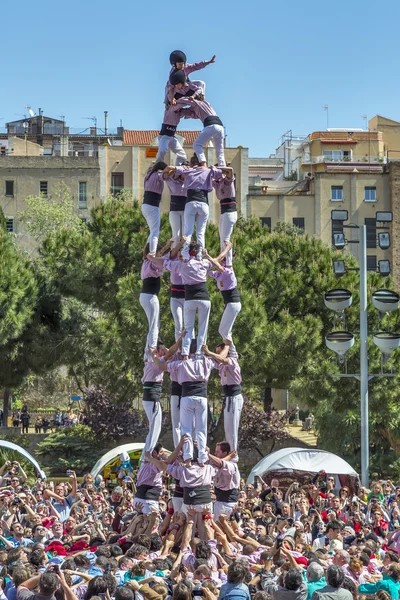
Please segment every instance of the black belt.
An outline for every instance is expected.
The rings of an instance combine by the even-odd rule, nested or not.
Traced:
[[[152,206],[159,207],[159,205],[161,201],[161,194],[159,193],[154,192],[150,191],[145,191],[144,193],[144,197],[143,204],[151,205]]]
[[[235,212],[237,211],[236,198],[228,198],[226,199],[220,200],[220,204],[221,214],[224,214],[230,212]]]
[[[200,283],[189,285],[185,285],[185,300],[209,300],[208,288],[205,282],[198,282]]]
[[[150,500],[158,500],[161,494],[162,490],[161,488],[154,486],[145,485],[141,485],[136,488],[135,498]]]
[[[229,290],[221,290],[225,305],[229,303],[240,302],[240,294],[237,287],[234,288]]]
[[[177,101],[179,98],[186,97],[190,97],[196,94],[196,90],[189,89],[185,94],[178,92],[175,93],[174,97]]]
[[[216,115],[209,115],[211,116],[207,116],[203,122],[204,127],[206,127],[210,125],[219,125],[223,126],[223,124],[219,117]]]
[[[222,502],[224,502],[233,503],[238,501],[238,496],[239,490],[236,488],[229,490],[222,490],[216,487],[214,487],[214,491],[216,496],[216,500]]]
[[[182,397],[195,396],[207,398],[207,381],[187,381],[182,383]]]
[[[182,385],[180,384],[176,381],[172,380],[171,383],[171,392],[170,390],[171,396],[179,396],[180,399],[182,395]]]
[[[180,481],[179,479],[175,479],[175,491],[174,489],[173,497],[178,498],[183,498],[183,489],[180,485]]]
[[[203,202],[207,204],[208,204],[208,191],[199,189],[188,189],[187,192],[187,202],[197,201],[198,202]]]
[[[170,197],[170,211],[184,211],[185,205],[187,200],[186,196],[172,195]]]
[[[147,401],[154,402],[154,411],[155,409],[156,402],[160,402],[160,397],[162,389],[162,384],[158,382],[147,382],[145,381],[143,385],[143,401]]]
[[[188,505],[192,505],[207,504],[212,502],[210,491],[210,486],[208,485],[206,486],[199,486],[195,488],[185,487],[183,488],[183,492],[184,504]]]
[[[168,137],[172,137],[174,136],[177,129],[177,126],[170,125],[163,123],[161,129],[159,133],[160,137],[162,135],[170,136]]]
[[[158,296],[160,289],[160,277],[149,277],[142,280],[142,289],[141,293],[149,294]]]
[[[185,298],[185,287],[184,285],[171,283],[171,298]]]

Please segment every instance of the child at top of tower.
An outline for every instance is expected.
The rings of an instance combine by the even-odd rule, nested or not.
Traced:
[[[175,50],[170,55],[170,60],[171,68],[169,76],[176,71],[182,70],[187,77],[191,73],[204,68],[210,64],[214,63],[216,59],[216,54],[208,61],[203,61],[191,64],[186,64],[186,57],[185,53],[179,50]],[[198,90],[200,88],[204,96],[205,94],[205,83],[199,80],[193,81],[188,80],[183,90],[179,90],[179,92],[182,96],[186,95],[188,91],[194,89]],[[165,103],[175,104],[176,100],[175,95],[176,91],[168,79],[165,91]]]

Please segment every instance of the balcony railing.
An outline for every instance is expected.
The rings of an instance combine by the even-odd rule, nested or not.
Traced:
[[[372,164],[370,163],[379,164],[384,164],[387,162],[387,158],[383,156],[376,156],[354,155],[352,157],[344,156],[341,158],[331,158],[323,155],[321,156],[314,156],[304,155],[303,158],[303,163],[311,163],[315,164],[328,163],[351,163],[361,163]]]

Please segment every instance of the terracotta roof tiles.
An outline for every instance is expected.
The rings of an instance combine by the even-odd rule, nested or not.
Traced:
[[[123,141],[124,145],[132,145],[149,146],[153,143],[154,138],[158,136],[160,130],[124,130],[124,137]],[[192,145],[200,132],[198,131],[179,131],[179,129],[176,133],[184,138],[185,145]]]

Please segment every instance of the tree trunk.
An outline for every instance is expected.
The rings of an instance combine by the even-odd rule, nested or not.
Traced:
[[[3,402],[3,426],[7,427],[8,425],[9,407],[11,395],[10,389],[5,387],[4,391]]]
[[[267,387],[265,388],[264,388],[263,409],[267,414],[270,414],[272,409],[272,401],[273,403],[272,394],[272,389],[271,387]]]

